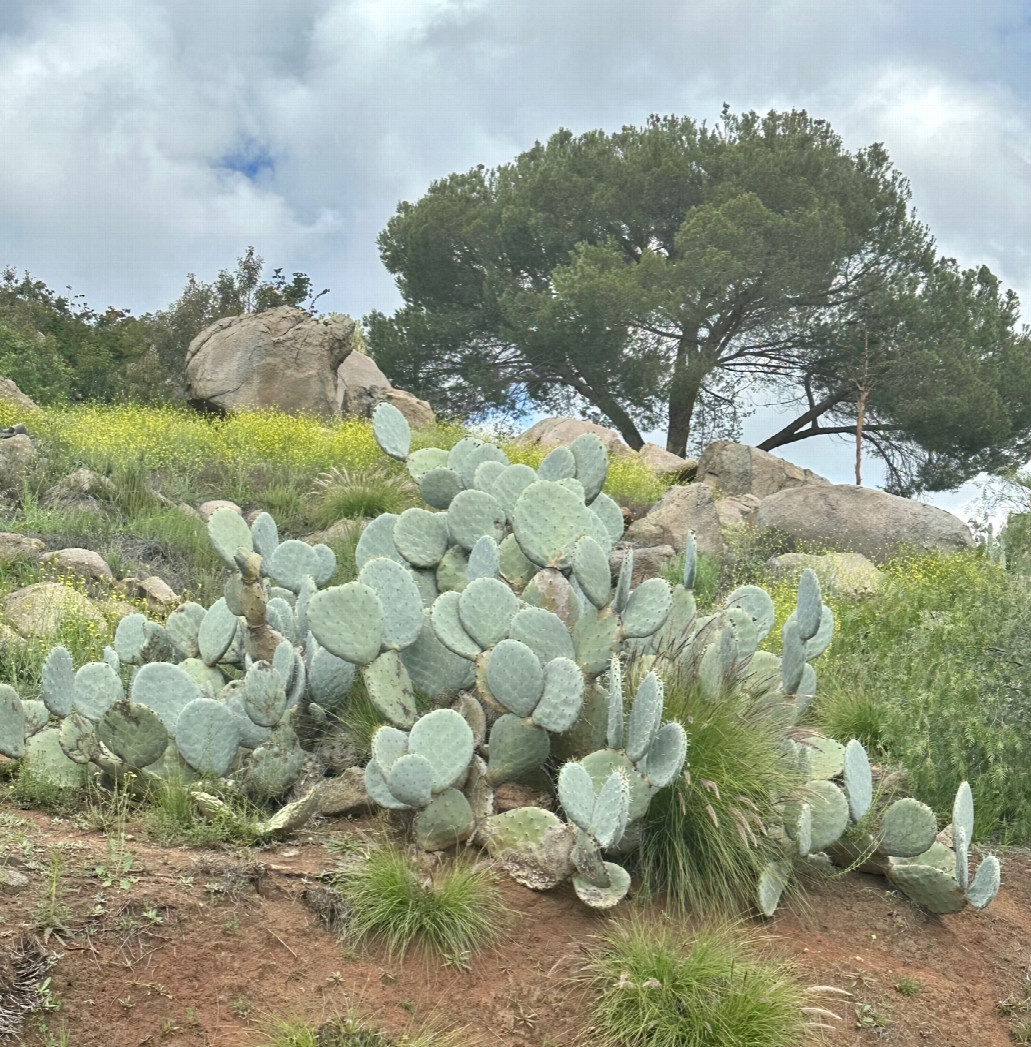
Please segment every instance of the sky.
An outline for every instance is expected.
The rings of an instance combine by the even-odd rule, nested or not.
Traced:
[[[802,108],[828,121],[852,150],[880,141],[909,182],[918,216],[935,234],[941,252],[967,266],[987,264],[1027,303],[1031,302],[1031,0],[909,0],[902,2],[796,0],[221,0],[0,0],[0,260],[62,291],[69,286],[96,309],[111,305],[138,313],[164,308],[178,296],[190,272],[209,282],[253,244],[270,268],[307,272],[316,288],[330,287],[318,308],[361,316],[376,308],[390,314],[401,301],[379,258],[375,240],[401,200],[418,200],[433,180],[474,166],[503,164],[563,126],[577,132],[642,124],[652,112],[715,122],[725,101],[736,111]],[[784,455],[841,482],[851,482],[851,448],[825,438],[788,447]],[[761,411],[745,427],[745,439],[768,435],[774,419]],[[963,493],[940,499],[952,508]]]

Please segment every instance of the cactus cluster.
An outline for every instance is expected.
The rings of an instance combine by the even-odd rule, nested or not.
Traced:
[[[208,522],[209,539],[230,573],[222,597],[209,608],[185,602],[161,624],[135,613],[122,620],[102,660],[75,668],[67,649],[54,648],[44,666],[40,700],[24,700],[0,684],[0,751],[57,782],[75,782],[89,763],[116,777],[130,770],[143,778],[230,778],[257,800],[282,796],[299,780],[305,758],[299,736],[343,710],[358,676],[384,724],[375,731],[363,780],[373,802],[409,817],[415,841],[426,850],[480,843],[520,882],[543,889],[568,879],[584,903],[606,909],[625,897],[631,877],[616,859],[634,850],[652,797],[682,775],[690,740],[680,722],[663,723],[663,675],[685,671],[714,702],[730,687],[743,687],[784,727],[785,755],[806,787],[782,803],[784,860],[771,864],[760,885],[760,908],[772,912],[797,857],[844,847],[844,829],[867,818],[873,795],[870,766],[860,744],[787,740],[795,721],[817,690],[813,661],[830,643],[835,623],[812,570],[802,573],[796,607],[783,627],[781,656],[758,649],[774,624],[773,600],[758,586],[739,587],[712,614],[699,614],[693,593],[697,547],[689,536],[679,584],[652,577],[635,587],[633,550],[626,551],[614,586],[608,560],[623,531],[623,513],[602,490],[609,465],[605,447],[592,433],[550,452],[537,469],[509,462],[499,447],[468,436],[450,449],[412,449],[408,424],[396,408],[382,403],[373,416],[374,435],[385,453],[406,465],[428,507],[380,516],[366,526],[356,547],[357,579],[327,588],[337,563],[329,547],[280,538],[273,518],[262,512],[250,526],[235,512],[221,509]],[[871,850],[898,887],[929,907],[988,902],[998,884],[998,862],[987,858],[971,882],[965,873],[973,810],[957,800],[954,864],[943,871],[933,814],[915,800],[899,800],[884,812]],[[555,803],[495,812],[495,790],[509,782],[531,782]],[[269,821],[269,831],[290,831],[316,807],[310,794]],[[417,692],[436,707],[419,716]]]
[[[771,916],[791,875],[793,859],[825,853],[835,863],[882,875],[915,903],[935,914],[957,913],[968,904],[981,909],[995,897],[1000,885],[1000,863],[995,855],[987,855],[971,878],[969,874],[969,846],[973,832],[974,813],[971,789],[965,781],[958,788],[953,811],[951,848],[941,840],[934,811],[913,797],[901,797],[870,818],[874,798],[872,772],[864,746],[854,738],[846,746],[820,736],[801,743],[789,742],[790,754],[808,780],[798,794],[783,805],[784,857],[767,865],[758,885],[758,907],[764,915]],[[847,828],[873,822],[873,827],[845,836]]]

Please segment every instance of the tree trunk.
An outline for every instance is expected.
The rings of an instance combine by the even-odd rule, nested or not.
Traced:
[[[606,389],[588,384],[582,380],[567,379],[568,383],[607,416],[617,429],[624,440],[631,449],[637,451],[643,447],[644,441],[633,419],[622,406]]]
[[[855,472],[856,486],[861,486],[862,441],[863,437],[863,429],[865,406],[867,392],[867,388],[861,388],[859,392],[858,401],[858,407],[856,429],[856,449]]]
[[[688,331],[681,337],[677,350],[668,404],[668,424],[666,450],[681,457],[686,457],[687,442],[690,435],[692,416],[703,381],[710,368],[699,353],[697,331]],[[693,358],[689,358],[689,346],[694,348]]]

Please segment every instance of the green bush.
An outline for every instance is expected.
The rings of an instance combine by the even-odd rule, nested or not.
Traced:
[[[1031,587],[976,551],[955,555],[932,554],[895,560],[885,566],[891,581],[880,594],[862,601],[837,603],[837,638],[819,668],[819,692],[813,710],[817,724],[842,741],[856,736],[882,757],[907,769],[909,788],[948,821],[957,781],[970,781],[978,811],[977,835],[1024,843],[1031,834],[1031,811],[1025,799],[1031,792],[1031,714],[1027,645],[1031,624]]]
[[[348,929],[357,938],[372,938],[384,942],[391,956],[403,957],[413,944],[456,965],[463,965],[470,953],[499,937],[499,921],[503,910],[495,878],[489,870],[462,861],[440,867],[429,875],[416,871],[401,851],[391,846],[370,853],[367,859],[341,875],[336,884],[349,914],[347,920]]]
[[[591,1002],[590,1039],[601,1047],[794,1047],[803,1040],[805,994],[784,965],[754,959],[750,948],[725,929],[694,932],[672,923],[633,921],[611,930],[588,959],[587,975]]]

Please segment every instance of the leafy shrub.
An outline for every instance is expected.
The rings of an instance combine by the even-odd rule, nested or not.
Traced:
[[[776,851],[763,832],[762,823],[774,824],[773,798],[790,790],[797,782],[790,776],[780,754],[785,729],[739,690],[714,701],[706,698],[695,681],[678,674],[666,678],[664,716],[684,723],[689,739],[687,763],[683,775],[653,798],[644,822],[639,866],[646,888],[666,895],[666,905],[674,909],[736,909],[750,900],[763,869]]]
[[[413,944],[445,958],[459,959],[498,937],[498,922],[503,911],[494,876],[487,869],[460,862],[441,867],[428,876],[416,871],[401,851],[391,846],[370,853],[367,860],[338,877],[337,887],[349,912],[348,927],[357,938],[374,938],[384,942],[392,956],[403,956]]]
[[[957,780],[970,780],[978,808],[978,835],[1024,841],[1031,832],[1031,813],[1025,799],[1031,789],[1031,697],[1028,692],[1027,638],[1031,625],[1031,592],[1024,581],[975,552],[949,555],[929,554],[898,559],[885,566],[891,581],[880,594],[862,601],[838,603],[836,640],[820,668],[820,692],[813,707],[817,723],[842,742],[853,736],[878,747],[883,757],[906,767],[910,790],[932,806],[947,822]]]
[[[737,941],[727,929],[694,931],[673,924],[638,920],[610,930],[588,960],[588,979],[592,1010],[590,1037],[600,1047],[794,1047],[803,1039],[805,995],[784,965],[753,959],[748,943]]]

